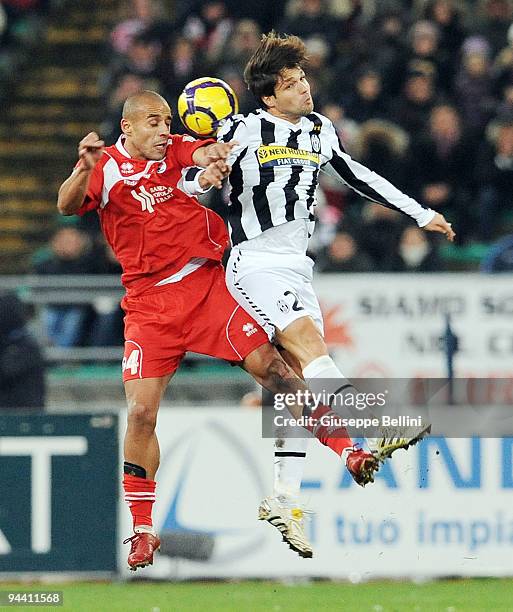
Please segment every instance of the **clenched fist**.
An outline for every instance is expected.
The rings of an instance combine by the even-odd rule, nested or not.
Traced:
[[[101,140],[96,132],[89,132],[80,142],[78,146],[78,154],[80,162],[79,167],[84,170],[92,170],[101,157],[104,149],[105,144],[103,140]]]
[[[200,188],[205,189],[211,186],[221,189],[222,187],[222,180],[231,172],[231,167],[222,160],[218,160],[209,164],[199,177]]]

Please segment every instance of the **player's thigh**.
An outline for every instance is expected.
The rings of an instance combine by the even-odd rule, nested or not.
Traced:
[[[179,297],[170,291],[129,299],[125,298],[122,303],[125,312],[124,325],[125,344],[122,365],[123,382],[153,378],[160,378],[174,373],[185,353],[183,342],[183,305]]]
[[[204,298],[191,312],[186,326],[185,342],[186,350],[208,355],[234,362],[240,362],[255,349],[268,342],[267,335],[251,315],[237,303],[227,288],[223,268],[219,266],[209,274],[209,286]]]
[[[305,317],[312,317],[316,323],[322,327],[322,319],[319,306],[310,284],[305,282],[304,276],[292,270],[266,270],[261,272],[253,272],[246,274],[241,278],[234,276],[230,277],[228,287],[235,298],[267,331],[270,327],[274,330],[283,330],[296,320]]]
[[[323,337],[321,331],[310,316],[306,316],[295,320],[291,323],[282,331],[277,330],[276,335],[275,342],[278,343],[297,359],[303,368],[309,363],[320,356],[327,355],[328,351]]]

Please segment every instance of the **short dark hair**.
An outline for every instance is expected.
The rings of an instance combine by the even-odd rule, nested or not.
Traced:
[[[261,97],[274,95],[276,85],[282,70],[290,68],[302,68],[307,61],[305,44],[299,37],[291,35],[280,36],[276,32],[272,31],[267,34],[263,35],[259,46],[248,62],[244,71],[244,80],[260,106],[265,107]]]

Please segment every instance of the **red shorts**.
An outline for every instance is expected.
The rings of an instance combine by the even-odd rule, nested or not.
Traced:
[[[182,280],[156,289],[137,297],[125,297],[121,304],[125,312],[125,347],[123,361],[123,381],[140,378],[161,377],[175,372],[187,351],[208,355],[233,362],[240,362],[254,350],[269,341],[267,335],[254,319],[237,303],[226,288],[224,270],[218,262],[207,262]]]

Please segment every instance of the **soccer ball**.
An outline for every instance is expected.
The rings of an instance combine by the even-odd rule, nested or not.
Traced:
[[[202,77],[188,83],[178,98],[178,113],[183,124],[189,132],[200,137],[205,137],[215,135],[220,126],[234,114],[238,112],[238,100],[232,88],[225,82],[218,78]]]

